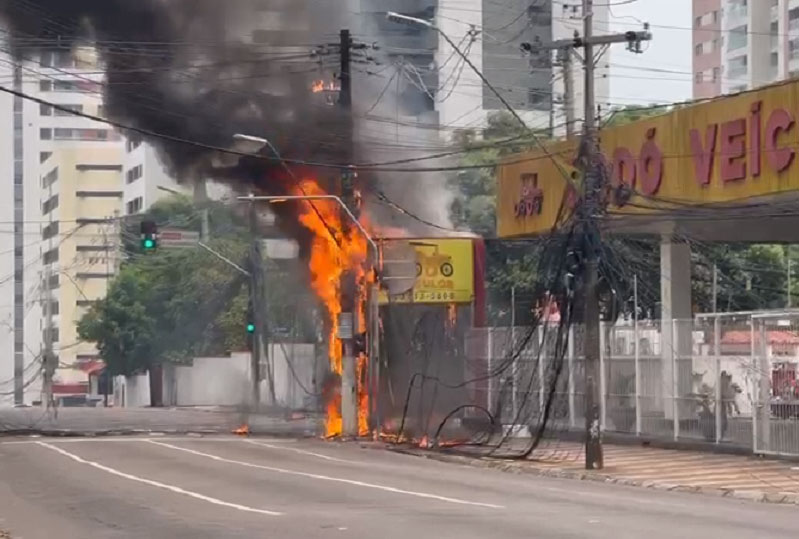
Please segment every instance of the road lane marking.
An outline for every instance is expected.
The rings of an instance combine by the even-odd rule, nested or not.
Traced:
[[[323,454],[301,449],[290,447],[282,447],[255,440],[245,439],[244,442],[259,446],[273,449],[291,451],[300,454],[317,457],[328,461],[359,465],[359,462],[342,459]]]
[[[304,472],[246,462],[227,458],[149,439],[148,443],[188,453],[218,461],[241,466],[314,479],[341,483],[417,497],[442,501],[455,504],[485,507],[495,509],[504,509],[505,506],[442,496],[423,492],[406,490],[388,486],[348,479]]]
[[[54,439],[50,439],[49,443],[54,444],[85,443],[128,442],[140,442],[150,440],[152,436],[143,437],[140,436],[136,437],[95,437]],[[210,442],[238,443],[243,439],[236,437],[203,437],[181,436],[179,437],[157,437],[162,441],[177,441]],[[39,443],[34,439],[24,440],[1,441],[0,445],[29,445]],[[263,440],[272,443],[295,443],[297,439],[274,438],[276,439],[265,439]],[[37,436],[32,438],[42,439]]]
[[[272,516],[280,516],[284,513],[255,508],[225,501],[184,489],[180,487],[159,482],[123,472],[96,462],[85,459],[56,446],[45,442],[35,442],[39,445],[56,452],[77,462],[88,465],[116,476],[191,497],[200,500],[213,504],[230,508],[245,512],[249,512]]]

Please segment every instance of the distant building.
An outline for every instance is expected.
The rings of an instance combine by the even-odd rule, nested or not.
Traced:
[[[125,150],[123,161],[122,189],[123,193],[123,215],[134,215],[147,210],[156,202],[161,199],[169,196],[175,191],[190,193],[190,191],[183,188],[170,176],[157,157],[155,148],[144,142],[127,139],[125,145]]]
[[[122,139],[109,125],[83,118],[21,97],[1,94],[0,106],[0,168],[7,182],[0,182],[0,223],[0,251],[9,254],[0,258],[0,406],[33,402],[40,398],[43,319],[43,260],[46,252],[53,252],[53,243],[64,238],[64,231],[75,223],[62,222],[60,202],[74,196],[57,181],[52,184],[58,195],[58,208],[53,208],[52,215],[44,216],[45,202],[43,182],[53,168],[49,166],[54,153],[63,148],[90,153],[76,158],[75,162],[92,163],[92,151],[100,147],[122,149]],[[75,50],[59,49],[37,53],[23,54],[19,61],[6,55],[0,66],[0,77],[7,81],[7,86],[32,97],[36,97],[76,111],[103,116],[102,96],[104,74],[93,50],[80,48]],[[58,222],[58,233],[52,230],[50,218]]]
[[[799,2],[791,0],[693,0],[693,49],[694,98],[704,98],[745,90],[799,75]]]
[[[105,296],[120,261],[120,231],[122,208],[122,149],[119,144],[76,145],[54,149],[42,165],[41,218],[44,225],[42,251],[43,344],[50,338],[60,366],[54,377],[54,395],[75,394],[77,385],[89,382],[83,365],[100,360],[93,343],[81,342],[77,334],[77,324],[90,307]]]

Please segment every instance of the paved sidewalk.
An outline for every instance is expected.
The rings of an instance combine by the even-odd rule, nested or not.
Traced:
[[[633,446],[604,445],[605,467],[602,471],[588,471],[584,469],[584,450],[581,444],[569,442],[551,442],[535,452],[535,460],[512,460],[415,449],[403,450],[421,456],[513,472],[579,479],[638,486],[662,490],[702,493],[767,502],[799,504],[799,463],[750,457],[724,455]]]

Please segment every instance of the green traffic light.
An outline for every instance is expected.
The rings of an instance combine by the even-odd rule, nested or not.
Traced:
[[[252,323],[248,323],[246,327],[247,332],[251,334],[255,332],[255,325]]]
[[[152,239],[148,238],[144,240],[143,241],[143,245],[144,249],[149,250],[154,249],[155,247],[155,241]]]

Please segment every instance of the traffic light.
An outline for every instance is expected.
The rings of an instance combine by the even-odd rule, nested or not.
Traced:
[[[141,236],[141,247],[143,251],[154,251],[158,246],[158,233],[157,224],[153,221],[143,221],[140,228]]]
[[[245,324],[247,343],[248,349],[252,351],[253,347],[254,335],[256,331],[255,317],[254,313],[254,309],[252,301],[249,301],[246,315]]]

